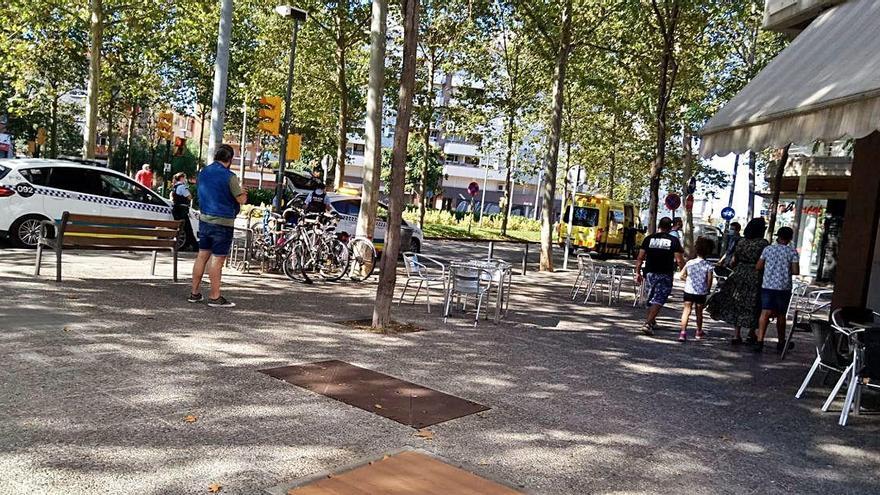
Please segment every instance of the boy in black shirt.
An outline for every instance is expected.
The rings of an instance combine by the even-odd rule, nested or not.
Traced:
[[[642,330],[645,335],[653,335],[653,331],[656,324],[656,318],[669,296],[673,286],[673,277],[676,263],[679,268],[684,267],[683,249],[679,239],[669,233],[672,227],[672,220],[668,217],[662,217],[658,225],[658,232],[645,238],[642,244],[636,263],[636,282],[640,284],[645,281],[648,295],[646,299],[649,306],[645,323]],[[644,262],[645,268],[644,280],[641,269]]]

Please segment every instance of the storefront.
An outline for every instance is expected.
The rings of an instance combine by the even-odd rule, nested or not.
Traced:
[[[880,306],[880,250],[875,250],[880,232],[880,112],[880,43],[880,3],[872,0],[849,0],[821,13],[807,25],[787,48],[783,51],[701,129],[701,153],[704,157],[783,148],[793,143],[808,146],[817,141],[828,143],[852,139],[852,163],[846,193],[840,241],[836,254],[840,262],[834,265],[834,306]],[[826,264],[828,244],[822,249],[808,254],[811,264]],[[836,198],[815,198],[826,203],[813,204],[813,208],[824,208],[825,216],[832,207],[837,214],[842,204],[829,201]],[[815,230],[807,231],[810,214],[799,230],[815,237]],[[796,191],[807,205],[806,191],[800,188]],[[824,223],[822,236],[828,235],[828,223]]]

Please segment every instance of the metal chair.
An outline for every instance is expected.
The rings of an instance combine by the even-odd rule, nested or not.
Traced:
[[[608,293],[608,304],[611,304],[615,287],[615,270],[613,266],[608,264],[603,264],[594,267],[584,302],[585,303],[589,301],[590,296],[595,294],[596,302],[599,302],[600,293],[603,289],[607,289]]]
[[[820,320],[811,320],[809,324],[813,335],[817,355],[811,367],[796,394],[794,398],[799,399],[804,393],[815,373],[820,370],[826,373],[826,379],[828,372],[834,372],[843,375],[845,368],[841,365],[847,361],[847,357],[840,352],[839,342],[839,338],[831,324],[826,321]]]
[[[592,279],[594,268],[594,264],[591,255],[588,253],[577,253],[578,273],[570,292],[570,299],[575,300],[583,287],[588,287]]]
[[[402,302],[406,292],[411,283],[418,282],[417,289],[412,302],[414,305],[423,287],[425,290],[425,294],[428,313],[431,312],[430,290],[432,286],[441,288],[445,293],[447,285],[447,267],[442,263],[436,259],[425,255],[409,252],[402,253],[407,279],[399,298],[398,305]]]
[[[449,283],[446,294],[444,317],[444,323],[448,320],[453,298],[464,296],[463,310],[466,310],[467,300],[468,296],[474,296],[477,300],[476,314],[474,324],[475,328],[479,320],[480,312],[483,304],[483,300],[488,294],[492,285],[493,275],[491,271],[480,267],[469,265],[461,265],[451,264],[449,270]]]
[[[867,329],[854,326],[854,323],[870,323],[876,320],[880,315],[869,308],[846,307],[836,309],[831,314],[832,327],[843,337],[842,341],[848,343],[848,355],[850,359],[850,363],[844,370],[829,396],[823,405],[822,410],[827,411],[844,384],[848,382],[847,392],[839,420],[840,426],[845,426],[851,409],[855,410],[858,415],[862,383],[863,367],[865,360],[865,345],[859,338]],[[872,338],[876,338],[877,330],[871,329]]]
[[[792,300],[789,305],[789,311],[793,312],[792,319],[792,323],[787,329],[787,334],[785,338],[786,345],[781,354],[780,359],[784,359],[787,352],[792,346],[792,338],[795,332],[809,332],[812,330],[809,322],[815,319],[817,314],[823,313],[829,309],[831,304],[830,296],[833,295],[833,290],[817,290],[807,293],[805,292],[808,285],[804,284],[804,288],[797,293],[793,291]],[[805,319],[807,323],[805,324],[801,321]]]

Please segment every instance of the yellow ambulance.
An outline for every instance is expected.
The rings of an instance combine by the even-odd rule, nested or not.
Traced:
[[[584,249],[604,255],[615,255],[625,253],[626,230],[634,229],[629,237],[633,245],[627,247],[637,249],[645,237],[637,207],[632,203],[613,200],[603,196],[579,193],[575,195],[572,228],[572,248],[577,249]],[[565,246],[571,215],[571,197],[566,202],[562,219],[557,228],[559,245]]]

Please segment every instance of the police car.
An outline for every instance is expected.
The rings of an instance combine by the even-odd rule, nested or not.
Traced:
[[[353,235],[357,229],[358,216],[361,205],[361,197],[350,194],[328,193],[326,200],[332,209],[340,215],[340,221],[336,228],[337,232]],[[387,227],[388,210],[384,204],[379,203],[373,241],[376,246],[377,250],[381,250],[384,243]],[[424,240],[423,232],[418,226],[409,224],[402,219],[402,230],[412,230],[410,249],[402,248],[402,252],[407,250],[420,253]]]
[[[59,220],[65,211],[75,214],[95,215],[142,219],[173,220],[171,203],[123,174],[110,169],[82,164],[73,161],[38,159],[0,159],[0,235],[6,234],[15,247],[35,247],[38,241],[41,220]],[[180,229],[179,246],[183,247],[193,243],[196,239],[186,239],[186,229]],[[193,232],[198,232],[197,214],[191,211],[189,221]]]

